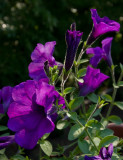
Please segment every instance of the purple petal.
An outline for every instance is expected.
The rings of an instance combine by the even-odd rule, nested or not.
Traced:
[[[0,137],[0,150],[7,147],[8,145],[15,142],[15,136],[13,135],[10,136]]]
[[[86,54],[94,54],[94,55],[90,60],[90,64],[94,67],[96,68],[98,64],[101,60],[102,58],[102,54],[103,52],[101,48],[99,47],[95,47],[97,48],[89,48],[86,50]]]
[[[27,95],[26,91],[25,90],[25,82],[23,82],[13,88],[12,96],[13,100],[21,104],[28,105],[32,104],[31,103],[31,101]]]
[[[29,64],[28,68],[29,72],[29,76],[33,79],[39,81],[37,80],[43,79],[44,81],[48,79],[48,78],[45,72],[44,67],[44,63],[37,63],[33,62]]]
[[[113,152],[113,144],[111,143],[108,148],[108,154],[111,159]]]
[[[96,156],[90,157],[86,156],[85,155],[84,160],[103,160],[100,156]]]
[[[101,159],[107,159],[108,157],[107,153],[108,153],[106,148],[104,147],[103,146],[100,150],[100,151],[99,155],[103,158]]]
[[[106,33],[111,32],[118,32],[120,29],[120,24],[116,22],[113,20],[111,20],[107,17],[100,18],[96,10],[97,9],[91,9],[91,12],[93,23],[94,24],[93,27],[91,34],[89,36],[87,43],[89,45],[93,43],[98,37]]]
[[[75,31],[75,26],[73,27],[74,29],[69,31],[69,29],[66,33],[66,36],[67,50],[65,62],[65,68],[67,72],[71,67],[72,67],[76,52],[80,41],[82,37],[83,31],[81,34],[80,31]]]
[[[98,88],[101,84],[102,82],[108,78],[110,78],[102,73],[101,74],[99,69],[94,69],[89,66],[88,66],[86,74],[84,78],[83,77],[84,82],[83,83],[79,83],[80,91],[80,96],[85,96],[90,93],[96,90],[96,88]]]
[[[112,63],[113,64],[111,56],[111,45],[113,38],[114,37],[109,37],[105,39],[100,43],[102,43],[103,55],[104,61],[105,59],[110,67],[111,67]]]
[[[9,118],[11,118],[23,115],[28,114],[32,111],[32,109],[31,104],[27,106],[28,105],[21,104],[23,103],[12,102],[9,107],[8,110],[7,115],[8,113]]]
[[[53,131],[55,126],[54,127],[54,122],[53,124],[50,120],[46,119],[42,119],[40,123],[37,128],[35,128],[32,130],[24,130],[26,129],[21,130],[15,134],[15,140],[20,146],[25,148],[26,149],[30,149],[34,148],[37,143],[38,139],[42,137],[45,133],[49,133]]]

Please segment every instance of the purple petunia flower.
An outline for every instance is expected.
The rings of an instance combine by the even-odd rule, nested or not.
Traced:
[[[46,72],[50,71],[49,70],[49,67],[53,67],[54,65],[58,65],[58,67],[59,71],[62,67],[62,64],[58,62],[56,62],[54,56],[53,58],[53,54],[56,43],[55,41],[51,41],[53,42],[48,42],[43,45],[39,43],[37,45],[33,52],[32,51],[31,58],[33,62],[30,63],[28,68],[29,70],[29,75],[32,79],[36,80],[40,80],[41,79],[43,81],[48,82],[49,80],[46,74]]]
[[[97,67],[98,63],[100,62],[102,58],[107,61],[107,62],[110,68],[112,64],[113,65],[111,54],[111,45],[113,38],[114,37],[109,37],[105,39],[101,42],[102,44],[102,48],[98,47],[92,48],[88,48],[86,51],[87,54],[94,54],[94,56],[90,59],[90,63],[91,63],[93,67]]]
[[[58,93],[55,89],[54,86],[52,86],[44,82],[39,82],[31,80],[27,80],[29,81],[23,82],[13,88],[12,97],[14,101],[10,105],[8,111],[9,120],[8,121],[8,128],[15,132],[15,139],[16,143],[23,147],[27,149],[31,149],[34,148],[37,143],[38,139],[40,139],[45,133],[49,133],[53,131],[55,127],[54,121],[55,121],[57,117],[57,112],[56,114],[57,108],[56,100],[59,106],[61,103],[63,109],[65,106],[65,102],[63,98]]]
[[[9,86],[7,86],[3,87],[0,91],[0,113],[6,113],[10,104],[12,101],[12,90],[13,88]]]
[[[76,25],[74,22],[71,26],[71,30],[67,30],[66,35],[67,50],[65,63],[65,67],[66,71],[67,71],[72,67],[74,60],[77,49],[79,44],[82,37],[83,31],[81,34],[80,31],[76,31]]]
[[[98,88],[101,84],[102,82],[108,78],[109,78],[108,76],[102,73],[100,73],[100,69],[96,69],[92,68],[89,66],[88,66],[86,74],[83,78],[84,82],[82,83],[79,82],[80,94],[80,96],[85,96],[90,93],[96,90],[96,88]]]
[[[15,142],[15,136],[13,135],[9,136],[0,137],[0,150],[7,147],[9,145]]]
[[[100,150],[99,156],[95,156],[91,157],[85,156],[84,160],[111,160],[111,159],[113,152],[113,144],[110,144],[108,148],[107,149],[104,147],[103,146]]]
[[[87,42],[88,45],[92,44],[98,37],[106,33],[110,32],[114,32],[119,31],[120,28],[120,24],[117,22],[113,20],[111,20],[107,17],[106,16],[102,18],[100,18],[96,10],[97,9],[91,9],[91,14],[93,22],[93,28],[91,34],[90,34],[88,39]]]

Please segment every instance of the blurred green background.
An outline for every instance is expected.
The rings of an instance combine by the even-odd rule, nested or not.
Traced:
[[[71,23],[76,22],[77,26],[77,30],[84,32],[83,37],[84,42],[92,27],[92,23],[90,11],[91,8],[97,8],[98,13],[101,17],[106,16],[113,20],[120,22],[121,26],[120,34],[112,33],[102,36],[98,42],[96,42],[96,45],[100,45],[100,40],[107,36],[115,36],[112,47],[112,56],[115,64],[122,61],[123,47],[123,41],[122,37],[123,29],[123,0],[101,0],[65,0],[0,0],[0,87],[7,85],[13,86],[25,80],[29,79],[28,72],[28,66],[31,60],[30,55],[37,43],[41,43],[45,44],[45,42],[50,41],[56,41],[57,43],[55,49],[54,56],[57,61],[63,62],[65,54],[66,47],[65,40],[65,33],[67,29],[69,29]]]

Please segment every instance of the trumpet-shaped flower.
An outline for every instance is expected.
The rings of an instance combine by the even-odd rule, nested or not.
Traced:
[[[111,42],[112,44],[113,37],[109,37],[105,39],[101,42],[102,44],[102,48],[98,47],[92,48],[88,48],[86,51],[87,54],[94,54],[94,56],[90,59],[90,63],[91,63],[93,67],[97,67],[98,63],[100,62],[102,58],[107,61],[107,62],[110,68],[112,64],[113,64],[111,54]]]
[[[10,104],[12,101],[12,90],[13,88],[9,86],[7,86],[3,87],[0,91],[0,113],[6,113]]]
[[[99,156],[95,156],[91,157],[85,156],[84,160],[111,160],[111,159],[113,152],[113,144],[110,144],[108,148],[107,149],[104,147],[103,146],[100,150]]]
[[[32,79],[36,80],[40,80],[41,79],[43,81],[48,82],[49,79],[48,78],[46,72],[48,72],[49,67],[53,67],[54,65],[58,65],[58,69],[61,69],[62,67],[61,63],[55,61],[55,57],[54,59],[53,54],[56,43],[55,41],[51,41],[53,42],[48,42],[43,45],[39,43],[37,45],[33,52],[32,51],[31,57],[32,61],[29,65],[28,69],[29,71],[29,75]]]
[[[71,67],[72,67],[76,53],[78,46],[82,37],[83,31],[81,34],[80,31],[76,31],[76,25],[74,22],[71,26],[71,30],[67,30],[66,35],[67,50],[65,64],[65,68],[67,72]]]
[[[108,76],[102,73],[100,73],[100,69],[96,69],[92,68],[89,66],[88,66],[86,74],[83,78],[84,82],[83,83],[79,82],[80,94],[80,96],[85,96],[90,93],[95,91],[101,84],[102,82],[108,78],[109,78]]]
[[[91,32],[87,41],[88,46],[89,45],[93,43],[98,37],[106,33],[110,32],[114,32],[119,31],[120,27],[120,24],[117,22],[113,20],[111,20],[107,17],[106,16],[102,18],[101,19],[96,10],[97,9],[91,9],[91,14],[93,22],[93,27],[92,32]]]
[[[40,139],[45,133],[49,133],[53,131],[55,127],[54,121],[56,120],[57,115],[56,110],[57,112],[57,102],[59,106],[61,104],[63,105],[62,109],[63,108],[65,107],[65,103],[63,97],[61,97],[55,89],[54,86],[52,86],[44,82],[39,82],[31,80],[27,80],[29,81],[23,82],[13,88],[12,97],[14,102],[11,103],[8,110],[8,114],[9,118],[8,123],[8,128],[15,132],[15,139],[16,143],[23,147],[27,149],[31,149],[34,148],[37,143],[38,139]]]

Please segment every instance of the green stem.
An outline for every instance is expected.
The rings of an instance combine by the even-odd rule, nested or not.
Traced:
[[[106,117],[107,118],[110,114],[112,110],[114,105],[113,106],[114,103],[117,91],[118,88],[114,87],[116,86],[116,82],[115,77],[114,68],[113,70],[111,69],[112,80],[114,85],[113,84],[113,89],[112,100],[109,107]],[[123,73],[122,70],[119,78],[117,82],[117,86],[118,84],[121,80],[123,76]]]
[[[78,121],[80,120],[76,120],[76,121],[81,127],[85,127],[84,128],[83,132],[85,129],[85,131],[87,134],[87,135],[91,141],[97,151],[99,152],[99,151],[93,140],[90,135],[87,129],[88,128],[84,126]]]
[[[89,133],[87,128],[85,128],[85,130],[89,138],[97,151],[99,152],[99,151],[92,138],[90,134],[91,133]]]

